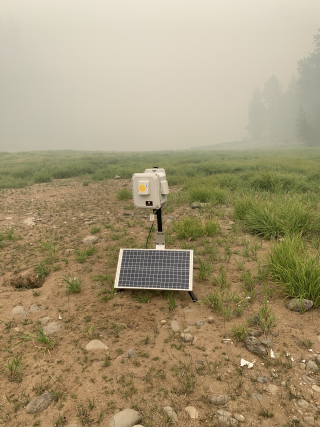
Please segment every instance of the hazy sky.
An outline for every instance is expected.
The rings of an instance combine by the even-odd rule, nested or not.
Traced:
[[[257,85],[261,86],[274,73],[285,87],[296,70],[297,61],[313,50],[313,36],[320,27],[320,0],[1,0],[0,11],[0,149],[54,149],[61,148],[107,150],[133,150],[178,149],[242,139],[246,133],[247,109],[252,92]]]

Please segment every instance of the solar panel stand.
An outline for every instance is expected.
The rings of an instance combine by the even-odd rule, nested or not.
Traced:
[[[157,218],[158,231],[156,235],[156,249],[159,250],[164,250],[165,248],[165,236],[162,227],[162,215],[161,208],[157,209],[154,209],[154,214],[156,214]]]
[[[197,298],[192,291],[188,291],[188,293],[190,296],[193,302],[197,302],[199,300]]]

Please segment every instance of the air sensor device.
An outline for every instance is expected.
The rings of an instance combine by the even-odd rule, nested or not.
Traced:
[[[165,170],[155,167],[151,169],[146,169],[144,173],[135,173],[132,177],[132,183],[133,201],[136,208],[144,208],[156,210],[166,206],[167,202],[167,196],[169,193],[168,183],[166,177]]]

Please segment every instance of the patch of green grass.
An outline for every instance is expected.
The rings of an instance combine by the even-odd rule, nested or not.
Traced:
[[[44,262],[39,262],[41,263],[36,264],[34,268],[35,272],[37,276],[37,280],[41,280],[45,279],[46,276],[49,275],[50,271],[46,266]]]
[[[100,232],[100,227],[98,226],[95,226],[91,227],[91,234],[95,234],[99,232]]]
[[[116,196],[118,200],[126,200],[132,198],[132,192],[126,188],[124,188],[119,190],[118,191],[116,195]]]
[[[66,291],[68,293],[80,293],[81,289],[81,279],[76,277],[71,277],[63,276],[63,277],[62,281],[67,284]]]
[[[287,297],[302,299],[309,299],[313,301],[315,307],[320,306],[320,271],[319,256],[316,254],[312,255],[309,251],[307,246],[299,235],[294,237],[286,238],[280,242],[272,245],[270,254],[268,258],[268,268],[274,282],[280,285],[282,291]]]
[[[302,233],[302,234],[311,233],[319,230],[319,217],[310,204],[306,204],[302,201],[281,196],[277,196],[271,200],[257,200],[251,197],[239,199],[234,203],[234,218],[243,220],[246,230],[254,234],[257,234],[269,239],[279,236],[285,236]]]
[[[240,324],[236,325],[235,324],[232,328],[232,335],[235,340],[241,342],[239,341],[244,341],[244,340],[246,337],[247,333],[247,329],[244,325]]]
[[[36,333],[24,332],[20,337],[22,341],[33,341],[37,343],[42,344],[44,345],[46,349],[51,350],[54,348],[55,344],[55,340],[51,337],[46,335],[41,327],[40,327],[36,329]]]
[[[218,204],[225,203],[227,198],[225,191],[216,187],[206,186],[198,186],[189,188],[188,191],[190,202],[210,203],[214,204]]]
[[[22,380],[22,372],[23,367],[25,364],[21,362],[22,356],[18,357],[15,357],[15,355],[11,361],[8,361],[7,367],[10,372],[9,380],[13,382],[21,382]]]
[[[82,251],[80,250],[76,250],[75,253],[75,259],[80,263],[84,263],[88,257],[89,257],[96,253],[96,249],[94,246]]]
[[[187,239],[194,240],[199,237],[206,236],[214,236],[218,232],[219,228],[219,224],[212,219],[206,220],[204,224],[202,222],[200,218],[185,217],[179,221],[173,221],[173,230],[177,235],[178,239]]]

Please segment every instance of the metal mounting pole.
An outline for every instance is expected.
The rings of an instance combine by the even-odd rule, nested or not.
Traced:
[[[197,298],[192,291],[188,291],[189,294],[193,302],[197,302],[199,300]]]
[[[156,249],[161,250],[165,249],[165,238],[164,233],[162,230],[162,223],[161,208],[157,209],[155,209],[154,212],[156,214],[157,218],[158,231],[156,235]]]

